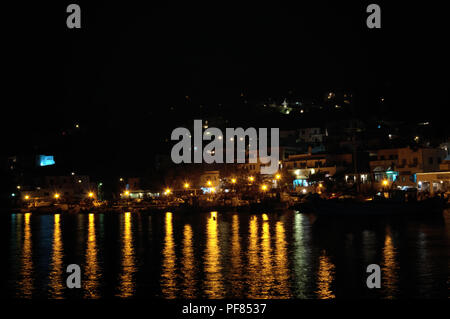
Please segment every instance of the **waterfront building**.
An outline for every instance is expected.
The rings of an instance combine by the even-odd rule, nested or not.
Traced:
[[[96,188],[94,184],[90,182],[89,176],[83,175],[70,175],[66,176],[44,176],[39,184],[40,186],[24,188],[21,191],[21,199],[37,201],[50,201],[54,200],[65,201],[77,201],[85,199],[89,197],[96,198],[97,196]]]
[[[420,192],[428,192],[432,195],[437,192],[450,192],[450,171],[436,171],[438,172],[417,173],[417,187]]]
[[[299,187],[310,187],[310,179],[312,175],[319,174],[323,174],[324,177],[330,177],[350,166],[352,162],[352,154],[314,154],[308,153],[306,154],[290,155],[287,160],[283,162],[283,167],[293,179],[293,188],[296,189]]]
[[[439,148],[417,148],[405,147],[403,148],[381,149],[371,153],[370,167],[376,183],[382,184],[386,179],[389,184],[401,187],[415,187],[417,182],[417,174],[420,173],[439,171],[439,166],[443,161],[445,157],[445,151]]]

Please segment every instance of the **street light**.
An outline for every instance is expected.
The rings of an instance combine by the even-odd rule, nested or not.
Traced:
[[[268,185],[263,184],[261,187],[262,192],[263,191],[266,191],[268,187],[266,186]]]
[[[185,189],[188,189],[190,185],[189,183],[185,183],[184,186]]]
[[[231,179],[232,184],[236,184],[236,179],[234,178]]]
[[[249,176],[249,178],[248,178],[250,182],[253,182],[254,181],[254,177],[253,176]]]
[[[282,179],[281,178],[281,175],[280,174],[276,174],[275,178],[278,180]]]
[[[208,187],[209,186],[213,185],[212,184],[212,183],[209,179],[207,182]]]
[[[60,194],[56,193],[54,195],[55,200],[56,198],[57,200],[60,196]]]
[[[89,192],[88,196],[91,198],[93,198],[94,194],[93,192]]]
[[[164,193],[165,195],[169,195],[171,193],[171,189],[169,188],[167,188]]]
[[[25,198],[25,200],[29,200],[30,196],[28,195],[26,195]]]
[[[384,179],[386,180],[383,180],[382,184],[384,185],[382,186],[387,186],[388,184],[388,180]]]
[[[125,191],[125,195],[128,196],[130,195],[130,193],[127,189],[127,191]]]

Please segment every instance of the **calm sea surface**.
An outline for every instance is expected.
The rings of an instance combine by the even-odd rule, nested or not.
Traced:
[[[0,217],[2,264],[8,268],[7,276],[2,278],[2,294],[7,297],[32,298],[234,298],[450,298],[450,211],[437,218],[418,219],[406,218],[329,219],[321,220],[293,211],[280,214],[205,213],[191,214],[162,213],[150,214],[146,213],[55,215],[10,214],[6,212]],[[66,289],[66,267],[70,264],[79,264],[82,271],[82,289]],[[377,263],[381,268],[381,288],[369,290],[366,285],[366,266]]]

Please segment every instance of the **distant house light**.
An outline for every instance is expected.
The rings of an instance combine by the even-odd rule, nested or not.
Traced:
[[[45,166],[54,165],[55,163],[54,157],[50,155],[39,155],[39,166]]]

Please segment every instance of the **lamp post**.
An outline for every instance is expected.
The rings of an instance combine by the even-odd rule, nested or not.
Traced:
[[[235,190],[235,186],[237,181],[236,178],[232,178],[231,181],[233,187],[231,188],[233,188],[233,192],[237,191]]]
[[[384,179],[382,182],[383,188],[383,192],[386,192],[387,188],[388,188],[389,182],[387,179]],[[384,196],[386,196],[385,194]]]
[[[129,204],[130,192],[127,190],[124,192],[124,194],[126,197],[127,207]]]
[[[281,178],[281,173],[280,175],[279,173],[275,175],[275,180],[277,189],[278,188],[280,188],[280,183],[279,185]]]

